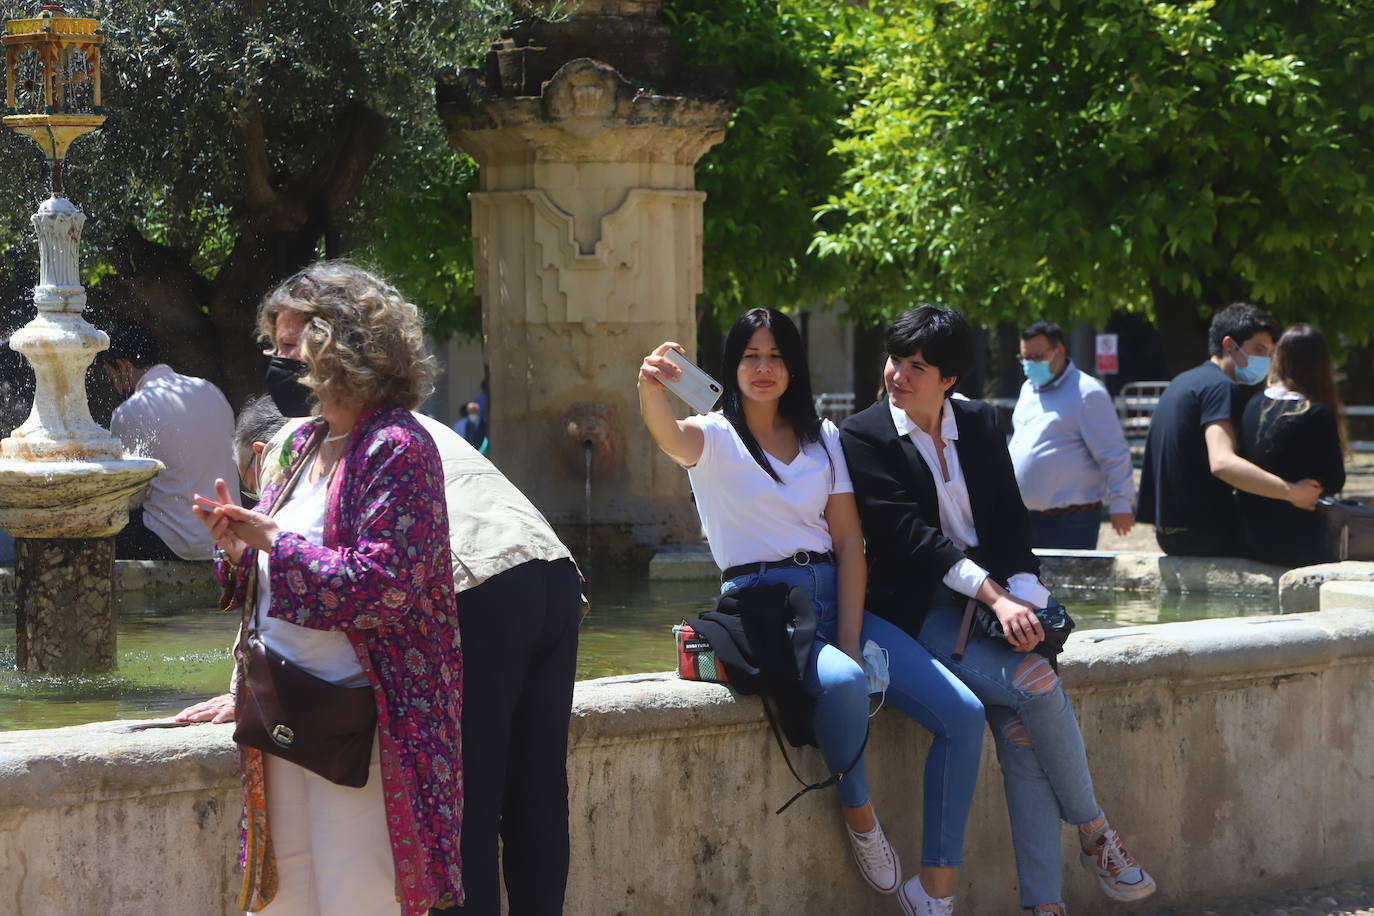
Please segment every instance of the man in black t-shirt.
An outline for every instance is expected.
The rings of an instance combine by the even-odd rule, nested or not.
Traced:
[[[1232,488],[1288,502],[1301,509],[1312,510],[1322,486],[1312,479],[1289,483],[1240,457],[1236,451],[1236,420],[1242,410],[1248,387],[1264,380],[1279,327],[1267,314],[1252,305],[1236,303],[1215,314],[1209,330],[1209,360],[1179,375],[1169,384],[1153,414],[1146,445],[1136,519],[1154,524],[1160,549],[1170,555],[1237,556],[1242,552]]]

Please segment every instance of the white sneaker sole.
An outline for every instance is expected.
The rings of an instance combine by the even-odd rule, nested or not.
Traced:
[[[1142,867],[1141,871],[1144,881],[1137,885],[1115,885],[1104,879],[1098,872],[1096,865],[1096,857],[1088,855],[1080,855],[1080,865],[1097,879],[1099,887],[1105,896],[1118,902],[1132,902],[1144,899],[1154,894],[1157,888],[1153,879]]]

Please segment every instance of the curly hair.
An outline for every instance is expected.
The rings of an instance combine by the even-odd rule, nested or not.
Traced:
[[[261,338],[275,351],[276,319],[286,309],[301,314],[307,320],[300,341],[300,358],[308,368],[301,381],[319,396],[347,404],[415,409],[432,390],[437,364],[426,348],[418,309],[385,280],[345,260],[318,261],[283,282],[264,298],[257,315],[257,329]]]

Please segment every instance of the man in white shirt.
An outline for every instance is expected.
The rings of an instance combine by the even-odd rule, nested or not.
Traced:
[[[1118,535],[1126,535],[1134,525],[1134,487],[1130,454],[1113,403],[1102,383],[1078,369],[1069,359],[1062,331],[1054,322],[1036,321],[1022,331],[1019,357],[1026,377],[1013,414],[1013,432],[1009,449],[1021,495],[1029,514],[1032,547],[1094,550],[1097,544],[1103,498],[1108,497],[1111,524]]]
[[[223,393],[210,381],[180,374],[158,360],[158,343],[148,330],[136,324],[120,322],[110,329],[111,346],[96,359],[115,388],[126,400],[114,411],[109,428],[129,452],[160,460],[166,467],[130,500],[130,522],[116,537],[116,556],[121,559],[209,560],[213,543],[207,530],[189,511],[194,493],[213,493],[216,477],[229,481],[231,493],[237,492],[237,471],[231,449],[234,415]]]

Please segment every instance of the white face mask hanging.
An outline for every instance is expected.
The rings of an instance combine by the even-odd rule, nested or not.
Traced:
[[[871,639],[863,645],[862,655],[864,662],[864,670],[869,694],[881,694],[878,706],[869,716],[875,715],[882,707],[885,700],[885,694],[890,682],[889,671],[889,652]]]

